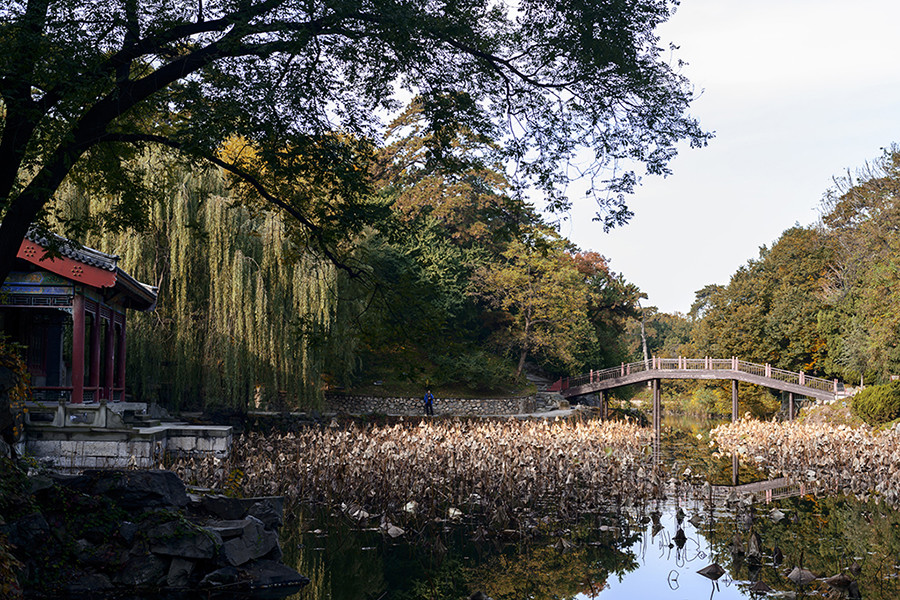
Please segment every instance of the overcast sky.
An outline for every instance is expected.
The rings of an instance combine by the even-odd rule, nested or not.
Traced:
[[[650,295],[646,303],[666,312],[688,312],[696,291],[710,283],[726,284],[734,271],[796,223],[807,226],[818,219],[818,207],[834,176],[859,168],[900,139],[900,3],[894,0],[684,0],[675,15],[659,31],[664,45],[671,41],[681,46],[676,56],[690,63],[682,70],[702,93],[692,106],[691,113],[717,135],[707,148],[696,150],[684,147],[672,165],[674,173],[666,179],[648,177],[628,203],[636,215],[629,224],[606,235],[599,224],[590,222],[594,207],[583,201],[560,231],[584,249],[596,250],[610,259],[612,268]]]

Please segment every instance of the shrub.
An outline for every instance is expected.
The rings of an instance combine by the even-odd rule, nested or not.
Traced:
[[[439,356],[434,361],[439,373],[432,376],[432,383],[439,386],[449,385],[454,386],[461,385],[470,391],[489,392],[515,386],[516,382],[510,364],[505,360],[479,349],[475,349],[467,352],[461,352],[455,355]]]
[[[31,389],[29,385],[29,375],[25,363],[20,354],[20,347],[0,333],[0,436],[10,444],[22,441],[24,434],[24,424],[25,402],[31,398]],[[3,382],[11,375],[11,384],[8,388]]]
[[[893,382],[888,384],[873,386],[865,389],[853,396],[852,409],[855,414],[871,425],[879,425],[900,418],[900,382]]]

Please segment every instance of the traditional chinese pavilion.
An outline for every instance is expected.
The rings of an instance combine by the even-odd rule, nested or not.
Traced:
[[[63,238],[49,239],[30,233],[23,241],[18,252],[16,267],[0,288],[0,330],[27,348],[26,359],[36,400],[66,400],[73,403],[94,402],[101,400],[118,401],[125,397],[126,310],[131,309],[146,311],[156,306],[157,290],[136,280],[117,265],[119,257],[88,248],[71,245]],[[46,249],[52,245],[61,256],[45,258]]]

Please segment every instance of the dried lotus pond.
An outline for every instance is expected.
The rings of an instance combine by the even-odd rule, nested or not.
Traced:
[[[337,422],[287,433],[255,431],[241,437],[229,462],[180,461],[171,467],[190,480],[245,495],[284,494],[294,507],[284,531],[285,560],[313,581],[297,598],[458,599],[480,592],[493,599],[685,597],[718,599],[784,597],[895,599],[900,597],[900,515],[886,504],[892,485],[884,483],[879,498],[843,494],[864,486],[864,475],[880,464],[891,474],[890,440],[866,439],[862,432],[803,430],[794,425],[742,422],[712,430],[719,446],[710,447],[710,425],[668,421],[657,445],[650,430],[626,422],[468,419],[420,421],[416,419],[379,425]],[[778,473],[804,476],[817,495],[795,496],[767,504],[734,494],[711,504],[709,480],[721,484],[731,471],[730,449],[742,451],[740,474],[743,481]],[[875,458],[848,479],[847,489],[830,487],[863,456],[860,446]],[[776,449],[760,462],[758,439],[770,439]],[[713,581],[697,572],[714,563],[725,571]],[[787,447],[799,448],[806,461],[787,455]],[[815,480],[808,478],[816,459],[835,473],[817,466]]]

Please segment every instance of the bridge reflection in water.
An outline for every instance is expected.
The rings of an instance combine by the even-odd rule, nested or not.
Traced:
[[[804,481],[785,477],[774,477],[765,470],[760,470],[752,461],[741,463],[736,452],[731,452],[730,469],[726,466],[728,458],[715,450],[714,446],[701,441],[719,421],[715,420],[708,421],[670,415],[666,419],[665,429],[655,431],[652,440],[652,454],[654,467],[664,470],[675,467],[671,474],[677,478],[683,467],[688,466],[683,476],[698,478],[704,482],[702,488],[694,488],[693,498],[708,502],[708,506],[729,506],[740,502],[763,503],[768,504],[776,500],[805,495],[808,490]],[[695,427],[685,426],[685,421],[701,425],[699,435],[689,431]]]

